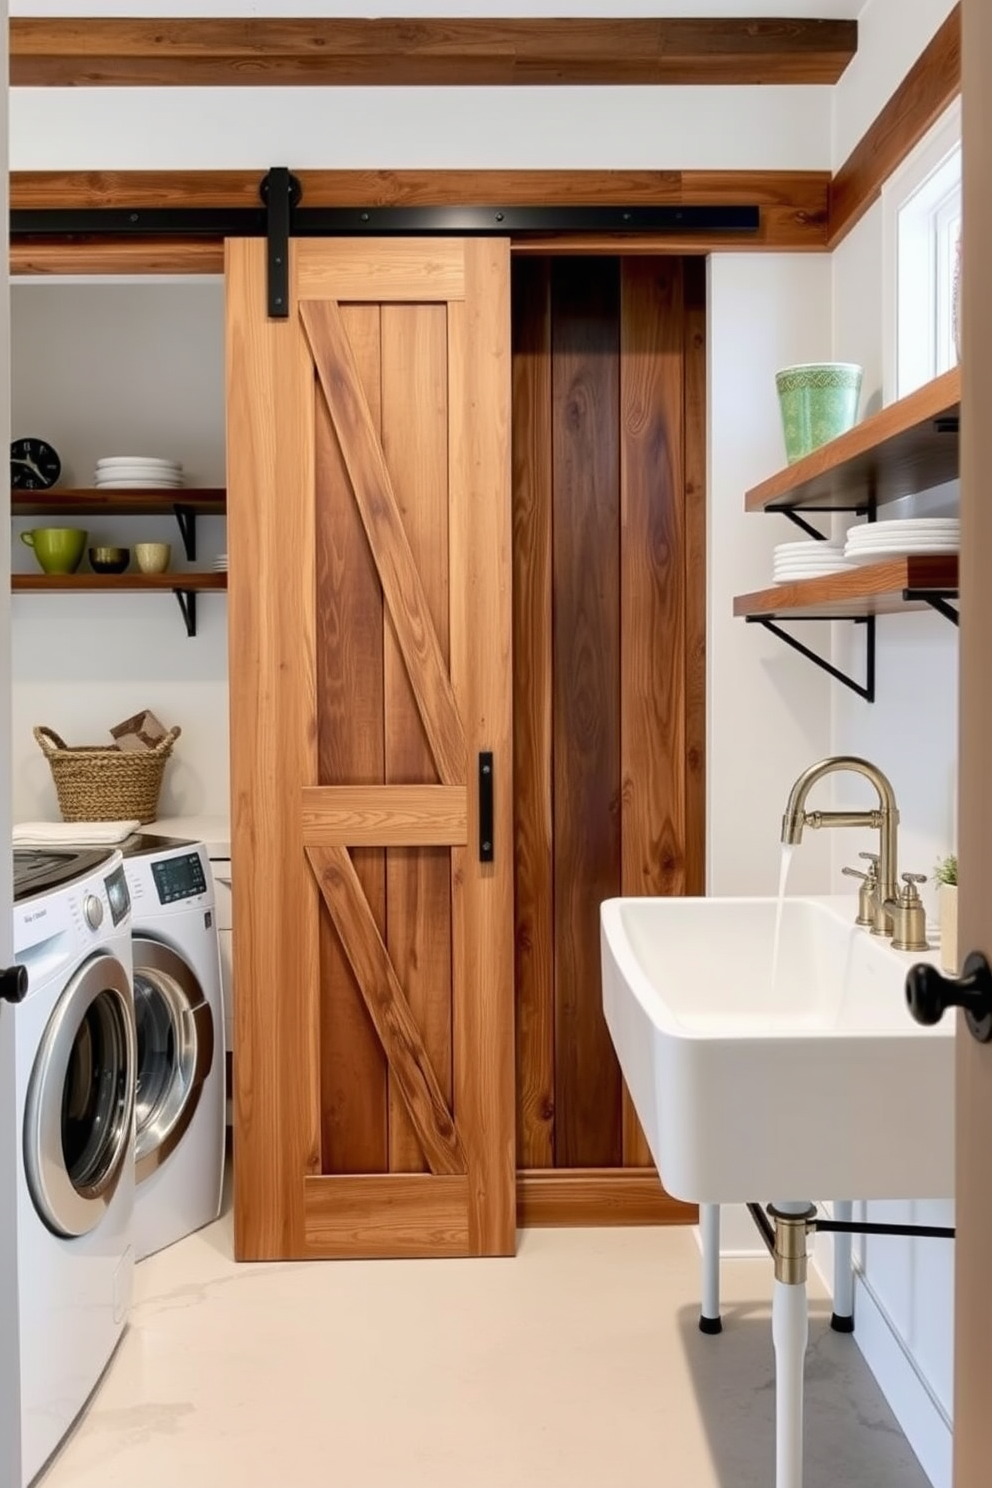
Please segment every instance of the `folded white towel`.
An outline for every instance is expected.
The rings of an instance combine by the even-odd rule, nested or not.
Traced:
[[[93,822],[50,822],[46,821],[26,822],[15,825],[12,832],[13,845],[93,844],[110,845],[120,843],[140,827],[139,820]]]

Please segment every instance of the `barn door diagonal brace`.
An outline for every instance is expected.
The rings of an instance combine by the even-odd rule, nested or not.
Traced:
[[[260,196],[267,209],[267,260],[268,316],[273,319],[286,319],[289,314],[289,241],[293,228],[293,212],[302,195],[301,183],[287,167],[272,167],[260,184]]]

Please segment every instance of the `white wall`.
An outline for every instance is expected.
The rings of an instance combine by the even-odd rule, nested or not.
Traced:
[[[774,378],[776,369],[796,362],[826,359],[830,345],[830,260],[828,255],[713,255],[709,272],[708,743],[708,890],[716,894],[766,894],[778,891],[781,817],[791,783],[804,768],[829,751],[831,694],[826,676],[761,627],[733,618],[732,596],[770,586],[773,546],[797,535],[785,518],[744,512],[744,491],[784,464],[784,445]],[[821,889],[828,870],[829,844],[811,833],[794,858],[790,887],[796,891]],[[829,625],[803,626],[803,642],[829,651]]]
[[[409,169],[416,168],[607,168],[628,169],[769,167],[827,169],[830,162],[830,89],[825,87],[741,88],[715,86],[676,88],[196,88],[134,89],[130,88],[18,89],[11,94],[12,168],[22,170],[67,169],[259,169],[282,163],[293,168]]]
[[[224,485],[223,290],[218,281],[142,285],[15,283],[12,294],[13,426],[16,435],[36,434],[55,444],[64,464],[63,485],[91,485],[96,459],[113,453],[164,455],[183,461],[189,485]],[[167,769],[161,802],[162,815],[222,814],[228,811],[228,756],[226,598],[202,594],[198,601],[198,635],[188,640],[175,597],[166,594],[17,594],[13,601],[13,763],[15,820],[58,816],[50,770],[31,733],[33,724],[48,724],[73,745],[108,741],[108,727],[144,707],[184,730]],[[15,539],[22,529],[36,525],[84,525],[93,543],[165,539],[173,545],[173,568],[188,567],[172,516],[128,518],[84,516],[74,523],[47,517],[15,520],[14,571],[38,571],[30,549]],[[198,567],[224,548],[224,520],[210,517],[198,522]]]
[[[954,847],[957,740],[957,632],[944,618],[926,613],[879,618],[877,629],[877,698],[869,707],[841,688],[834,689],[830,753],[857,753],[872,759],[891,777],[900,809],[900,869],[931,873],[936,859]],[[856,1337],[936,1488],[950,1488],[953,1345],[953,1246],[946,1241],[875,1238],[862,1242]],[[865,391],[874,406],[880,401],[883,367],[883,283],[889,270],[883,259],[882,204],[876,205],[833,255],[834,356],[865,366]],[[870,1203],[863,1209],[871,1219],[906,1223],[953,1224],[952,1203]],[[858,666],[853,627],[836,626],[834,658],[839,666]],[[874,835],[833,834],[835,871]],[[882,518],[937,509],[924,498],[883,508]],[[867,800],[848,781],[837,782],[835,805]],[[931,915],[936,911],[935,897],[929,885],[923,894]],[[956,492],[945,489],[935,500],[940,505]]]
[[[859,37],[857,54],[842,76],[834,91],[832,167],[838,170],[953,8],[957,0],[867,0],[859,15]]]

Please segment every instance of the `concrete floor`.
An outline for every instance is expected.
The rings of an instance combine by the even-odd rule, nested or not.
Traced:
[[[708,1338],[696,1330],[699,1254],[691,1231],[682,1229],[524,1231],[516,1260],[234,1265],[230,1216],[138,1267],[131,1326],[78,1428],[38,1483],[49,1488],[427,1488],[774,1488],[774,1393],[769,1311],[772,1277],[767,1260],[726,1261],[723,1270],[725,1332]],[[819,1297],[812,1304],[807,1400],[807,1488],[929,1488],[853,1341],[828,1330],[829,1306]]]

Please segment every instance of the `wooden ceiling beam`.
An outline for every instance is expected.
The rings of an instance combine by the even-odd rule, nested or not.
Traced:
[[[132,86],[294,86],[820,84],[836,84],[858,47],[856,20],[777,19],[568,19],[162,19],[13,17],[10,22],[10,80],[13,87]]]

